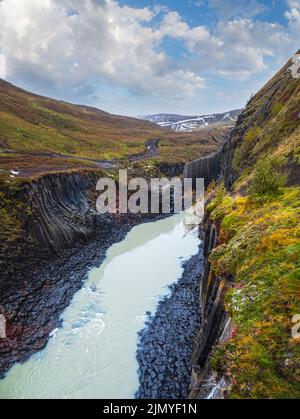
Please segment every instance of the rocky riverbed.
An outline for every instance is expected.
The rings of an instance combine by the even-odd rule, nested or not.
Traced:
[[[59,258],[43,262],[41,265],[27,271],[20,271],[16,265],[15,273],[10,275],[9,281],[2,287],[0,307],[7,321],[7,339],[0,339],[0,378],[3,378],[5,374],[15,363],[24,362],[29,359],[31,355],[43,349],[47,344],[51,334],[61,324],[60,317],[62,313],[69,305],[74,295],[82,286],[90,269],[101,264],[105,258],[108,248],[113,244],[122,240],[133,226],[141,222],[152,221],[140,219],[141,220],[121,220],[115,223],[110,232],[100,235],[88,244],[75,247],[61,253]]]
[[[28,272],[20,272],[16,269],[15,274],[1,299],[1,310],[5,313],[7,321],[7,339],[0,339],[0,377],[4,377],[5,373],[16,363],[27,361],[31,355],[41,350],[46,346],[53,331],[61,325],[61,313],[69,306],[75,293],[79,291],[87,277],[90,268],[101,265],[105,258],[108,248],[113,244],[123,239],[130,229],[136,224],[154,220],[147,219],[119,221],[108,234],[104,234],[86,245],[62,252],[59,259],[50,260]],[[199,285],[203,267],[202,253],[203,249],[201,244],[198,253],[183,265],[184,273],[178,282],[170,287],[170,295],[161,301],[154,317],[149,312],[145,329],[140,333],[137,357],[140,367],[139,373],[140,387],[136,397],[145,399],[158,398],[181,399],[188,397],[191,378],[193,342],[199,327]]]
[[[199,245],[199,253],[184,264],[184,273],[178,282],[170,287],[170,295],[161,301],[154,316],[148,313],[147,327],[141,331],[137,356],[139,367],[139,374],[140,388],[136,395],[137,399],[188,399],[191,379],[193,343],[199,328],[200,317],[199,294],[199,286],[203,268],[203,246]]]

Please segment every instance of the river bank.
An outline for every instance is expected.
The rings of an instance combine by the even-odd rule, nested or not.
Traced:
[[[188,399],[191,381],[193,344],[200,326],[199,286],[203,268],[203,245],[200,243],[198,253],[189,260],[183,264],[184,271],[179,281],[170,287],[170,294],[160,302],[155,315],[148,314],[147,327],[141,332],[137,357],[139,364],[139,374],[140,388],[136,395],[137,399]]]
[[[134,226],[142,222],[146,222],[151,220],[126,221],[122,220],[114,225],[109,234],[99,236],[89,243],[83,246],[82,245],[62,251],[58,259],[53,259],[25,274],[16,268],[13,280],[1,296],[1,304],[2,312],[6,314],[7,324],[7,339],[0,339],[0,377],[3,378],[9,369],[16,363],[22,363],[29,359],[33,354],[45,348],[50,338],[51,332],[61,326],[60,316],[69,305],[74,295],[82,286],[91,268],[95,266],[100,266],[103,261],[110,246],[121,241]]]
[[[94,183],[94,176],[85,178],[71,174],[67,176],[55,176],[35,185],[29,192],[36,198],[37,216],[32,217],[34,222],[32,230],[41,241],[40,248],[55,249],[55,255],[36,264],[29,263],[29,271],[12,263],[9,275],[1,284],[1,312],[5,314],[7,322],[7,338],[0,341],[0,377],[4,377],[14,364],[24,363],[33,355],[43,350],[53,335],[53,331],[62,325],[61,315],[69,307],[75,294],[81,290],[90,270],[101,265],[105,260],[107,251],[112,245],[121,241],[134,226],[165,218],[165,215],[152,215],[136,217],[113,217],[113,219],[100,218],[91,210],[88,192]],[[156,330],[151,337],[151,326],[141,343],[145,342],[145,351],[152,350],[152,339],[158,351],[157,363],[166,363],[165,376],[157,366],[153,369],[143,367],[152,361],[137,359],[145,363],[141,369],[141,381],[145,387],[138,396],[156,395],[173,399],[188,397],[191,372],[191,358],[194,337],[199,325],[199,294],[195,288],[199,284],[202,267],[201,255],[202,251],[198,249],[200,253],[184,266],[185,272],[178,285],[172,286],[170,299],[164,299],[159,306],[158,314],[153,320],[153,326]],[[186,231],[165,243],[159,256],[158,267],[149,280],[168,278],[168,284],[175,282],[181,275],[183,268],[174,273],[178,260],[171,261],[164,273],[158,268],[168,258],[162,254],[171,247],[177,248],[175,254],[179,257],[183,255],[176,253],[184,241]],[[167,343],[163,351],[159,347],[164,328],[167,332]],[[166,355],[172,346],[173,356],[169,358]],[[147,240],[152,235],[147,233],[140,236]],[[148,255],[155,254],[157,247],[153,247]],[[66,244],[76,246],[68,250]],[[156,235],[161,236],[163,232],[159,229]],[[40,259],[37,246],[36,260]],[[143,322],[135,334],[144,327]],[[133,351],[135,360],[136,346]],[[134,387],[133,396],[138,387]],[[75,200],[81,204],[74,205]],[[140,277],[146,276],[142,271]],[[158,302],[165,294],[161,294]]]
[[[89,273],[76,285],[74,280],[82,275],[81,259],[76,261],[77,270],[66,263],[65,269],[72,272],[74,287],[78,285],[78,290],[69,302],[68,306],[60,316],[61,328],[55,322],[56,310],[68,303],[67,284],[61,283],[50,302],[50,289],[46,288],[47,297],[41,303],[46,307],[41,312],[39,307],[35,310],[36,322],[45,335],[31,335],[32,339],[40,339],[40,343],[48,343],[45,349],[40,350],[24,363],[16,365],[10,370],[4,380],[0,380],[0,398],[125,398],[129,399],[133,398],[139,386],[136,352],[138,343],[138,332],[145,327],[148,311],[156,313],[159,302],[170,293],[169,287],[183,275],[183,261],[187,261],[199,251],[198,231],[187,229],[183,215],[179,214],[149,223],[143,223],[131,229],[124,239],[110,247],[105,253],[101,250],[102,263],[96,264],[91,255]],[[194,295],[195,288],[188,285],[190,279],[185,276],[186,295],[179,294],[178,304],[186,304],[185,298],[191,299],[190,292]],[[186,344],[191,344],[189,327],[178,329],[187,336]],[[190,372],[182,363],[182,373],[187,379]],[[178,358],[184,355],[182,345],[178,351]],[[88,248],[94,252],[98,252],[97,246]],[[46,323],[46,316],[50,317],[54,321]],[[188,306],[188,311],[191,316],[193,308]],[[55,275],[55,268],[48,276]],[[55,306],[57,298],[61,306]],[[184,307],[178,307],[183,313]],[[26,310],[30,307],[27,303]]]

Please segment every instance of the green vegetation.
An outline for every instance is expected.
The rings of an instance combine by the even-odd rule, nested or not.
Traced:
[[[0,170],[7,172],[11,169],[20,169],[24,177],[29,178],[36,175],[85,167],[96,168],[95,160],[126,159],[130,156],[145,152],[145,142],[150,139],[160,140],[158,162],[181,163],[197,158],[214,151],[223,144],[228,127],[218,127],[208,130],[202,130],[196,133],[173,133],[149,122],[121,116],[112,115],[94,108],[69,104],[55,100],[42,97],[29,93],[10,84],[0,80]],[[7,154],[8,150],[14,154]],[[64,155],[59,157],[54,154]]]
[[[300,85],[299,80],[293,79],[289,70],[288,71],[289,63],[256,95],[252,98],[242,115],[231,140],[233,145],[234,151],[232,167],[240,187],[241,185],[241,178],[245,183],[249,182],[253,167],[262,156],[274,157],[286,162],[286,166],[290,167],[291,165],[300,163],[300,120],[299,116],[300,102]]]
[[[284,108],[284,104],[282,103],[277,102],[277,103],[274,104],[272,111],[274,116],[278,115],[283,109]]]
[[[218,228],[218,243],[211,255],[213,276],[231,280],[226,297],[226,308],[233,320],[235,329],[227,341],[216,346],[211,359],[211,365],[217,372],[228,375],[233,383],[229,397],[236,399],[300,399],[300,342],[292,338],[293,316],[300,313],[300,154],[300,82],[291,77],[288,63],[249,103],[242,115],[231,138],[232,152],[232,162],[227,174],[233,181],[230,191],[222,184],[217,186],[207,207],[208,214]]]
[[[19,251],[18,247],[24,234],[24,229],[25,227],[24,222],[25,216],[29,215],[30,209],[17,197],[21,189],[21,183],[16,179],[12,179],[8,176],[1,176],[0,179],[0,254],[5,255],[9,252],[12,254],[17,255]]]
[[[249,190],[251,196],[254,198],[258,197],[259,198],[276,196],[280,194],[280,189],[287,183],[288,177],[287,173],[280,173],[280,164],[277,159],[270,157],[264,157],[258,161],[255,167],[253,178],[251,186]]]
[[[19,152],[44,152],[61,153],[76,156],[103,159],[126,156],[143,151],[145,140],[162,135],[166,132],[151,123],[131,118],[116,116],[93,108],[74,105],[34,95],[0,80],[0,149],[7,149]]]
[[[246,134],[244,138],[243,147],[245,151],[251,150],[251,148],[255,146],[258,141],[259,143],[260,138],[262,135],[262,129],[259,127],[255,126],[251,128],[250,128],[248,132]]]
[[[218,195],[208,208],[214,221],[219,225],[219,245],[212,253],[211,258],[214,274],[226,277],[231,274],[235,279],[234,287],[227,295],[226,305],[236,327],[236,335],[226,343],[218,347],[213,356],[212,365],[217,371],[229,374],[233,383],[231,398],[300,398],[300,343],[291,338],[292,316],[300,312],[300,188],[283,188],[280,195],[263,203],[254,203],[250,198],[225,194],[223,185],[218,190]]]
[[[176,133],[168,136],[160,141],[159,146],[159,155],[156,160],[162,162],[173,164],[180,163],[185,163],[196,159],[214,152],[222,147],[224,142],[224,138],[230,129],[227,127],[217,127],[207,129],[203,129],[190,133]]]

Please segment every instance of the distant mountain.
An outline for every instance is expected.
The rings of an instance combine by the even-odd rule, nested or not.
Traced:
[[[175,132],[191,132],[203,128],[218,125],[235,125],[238,117],[243,110],[239,109],[220,114],[216,114],[197,116],[187,116],[172,114],[160,114],[141,116],[137,118],[145,120],[155,123],[160,126],[168,128]]]

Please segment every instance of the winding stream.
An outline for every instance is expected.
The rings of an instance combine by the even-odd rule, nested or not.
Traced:
[[[180,278],[183,271],[182,263],[197,252],[199,244],[197,232],[186,229],[183,220],[183,215],[177,215],[166,219],[140,225],[132,229],[123,241],[112,246],[108,251],[106,259],[100,267],[92,270],[82,289],[75,295],[71,304],[62,316],[63,324],[61,329],[54,331],[46,349],[35,355],[27,362],[12,368],[4,380],[0,380],[0,398],[132,398],[139,387],[136,354],[138,339],[138,332],[144,328],[148,311],[154,313],[159,301],[170,292],[168,286]]]

